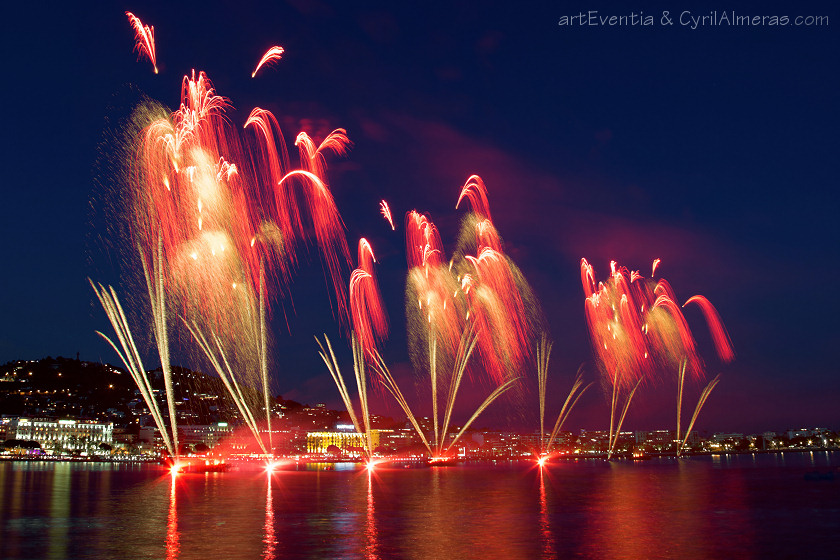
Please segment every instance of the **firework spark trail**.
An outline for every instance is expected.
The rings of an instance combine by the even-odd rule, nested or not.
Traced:
[[[610,438],[607,455],[608,460],[614,454],[617,444],[623,423],[632,401],[634,395],[645,377],[641,377],[636,382],[636,383],[627,395],[622,411],[615,427],[615,431],[612,430],[613,418],[611,414],[611,423]],[[618,402],[618,396],[614,389],[613,398],[613,411],[614,411]],[[615,389],[615,384],[613,386]]]
[[[652,267],[651,278],[655,277],[656,270],[661,261],[661,259],[657,258],[653,260]]]
[[[257,107],[252,110],[244,125],[244,129],[253,129],[256,136],[256,153],[251,154],[256,160],[253,166],[256,186],[255,203],[270,219],[281,233],[283,246],[289,249],[283,252],[287,258],[283,259],[280,270],[283,280],[288,283],[291,278],[291,270],[297,263],[296,252],[292,250],[301,231],[298,206],[284,196],[284,192],[276,188],[291,165],[284,137],[276,119],[271,112]],[[255,240],[264,241],[255,237],[251,238],[252,247]]]
[[[406,214],[406,249],[408,268],[422,267],[426,272],[431,267],[440,266],[443,261],[443,245],[436,227],[427,217],[414,210]]]
[[[242,185],[241,168],[228,160],[238,156],[235,147],[237,143],[224,116],[229,101],[216,95],[209,80],[203,72],[182,81],[181,107],[169,118],[157,118],[144,129],[134,173],[134,207],[131,212],[134,237],[148,251],[160,238],[163,243],[164,260],[170,265],[175,293],[188,299],[190,292],[198,294],[206,316],[227,306],[233,285],[249,283],[254,293],[258,289],[259,249],[251,250],[248,243],[254,236],[254,220]]]
[[[397,402],[414,428],[430,455],[434,455],[432,448],[425,434],[419,424],[408,403],[391,373],[378,351],[375,351],[374,360],[374,367],[384,386]]]
[[[406,248],[409,271],[406,293],[411,353],[415,367],[423,369],[433,348],[445,369],[454,362],[461,335],[471,325],[478,338],[477,351],[484,369],[494,383],[502,384],[519,372],[533,352],[531,343],[541,319],[536,299],[518,268],[502,251],[501,238],[490,220],[485,185],[478,176],[471,176],[462,190],[459,202],[466,197],[475,208],[463,220],[457,249],[451,261],[447,263],[438,231],[427,217],[413,210],[406,215]],[[435,360],[430,365],[432,376],[438,365]]]
[[[273,440],[273,433],[271,423],[270,393],[269,389],[268,368],[268,339],[266,319],[265,278],[261,269],[260,278],[259,303],[259,361],[266,419],[269,442],[269,451],[272,457],[274,453]]]
[[[477,175],[472,175],[467,180],[463,187],[455,208],[457,209],[465,196],[470,200],[473,212],[486,219],[491,220],[486,187],[482,179]]]
[[[471,231],[470,238],[493,245],[476,247],[476,256],[470,255],[466,249],[459,250],[453,260],[447,264],[438,231],[429,219],[415,211],[409,212],[406,218],[406,246],[409,269],[406,294],[410,344],[413,362],[418,369],[428,366],[432,395],[433,449],[438,455],[445,452],[444,446],[456,396],[472,350],[479,347],[486,370],[497,387],[468,421],[467,426],[493,401],[513,386],[517,378],[512,374],[521,356],[518,345],[530,345],[529,333],[517,327],[526,324],[524,304],[521,297],[524,280],[509,260],[496,250],[501,244],[488,216],[485,196],[481,220],[468,216],[463,228]],[[485,188],[478,177],[470,179],[461,194],[481,203],[482,196],[469,194],[472,190]],[[449,385],[442,422],[438,418],[438,386],[447,381]],[[453,373],[441,376],[439,370],[446,371],[451,363]],[[469,333],[470,344],[464,346],[465,333]],[[447,451],[460,436],[461,431],[450,444]]]
[[[543,332],[536,352],[539,397],[540,429],[540,453],[549,453],[556,437],[580,397],[592,384],[583,385],[583,376],[580,370],[562,407],[546,445],[544,423],[548,365],[553,344]]]
[[[324,333],[324,344],[315,336],[320,349],[319,354],[327,367],[336,385],[357,433],[362,434],[365,442],[365,452],[369,461],[373,455],[373,445],[368,404],[366,375],[363,354],[355,336],[351,334],[351,341],[354,363],[354,371],[360,403],[361,422],[356,413],[348,390],[340,371],[334,351],[328,337]]]
[[[450,381],[441,432],[445,438],[448,431],[455,402],[468,361],[477,343],[477,336],[473,333],[468,331],[462,338],[456,356],[456,367]],[[437,452],[441,453],[441,446]],[[438,444],[442,446],[443,440]]]
[[[290,183],[299,183],[305,186],[303,190],[317,241],[333,283],[334,293],[338,309],[336,314],[341,320],[347,317],[348,308],[343,277],[345,271],[350,269],[350,257],[344,230],[344,225],[330,191],[317,175],[303,170],[295,170],[286,174],[278,184],[278,189],[291,191]]]
[[[360,238],[358,252],[358,268],[351,273],[349,289],[349,300],[352,324],[364,356],[371,356],[376,349],[377,345],[387,337],[388,323],[380,293],[373,269],[375,259],[372,248],[365,238]]]
[[[473,175],[467,181],[462,189],[456,209],[465,197],[470,201],[472,212],[464,220],[455,259],[458,276],[462,283],[464,295],[468,302],[470,315],[478,326],[479,342],[479,352],[483,365],[495,380],[500,382],[520,369],[529,361],[533,351],[532,342],[541,322],[539,307],[531,289],[524,277],[511,259],[504,254],[501,238],[491,220],[486,186],[479,176]]]
[[[464,294],[470,305],[471,314],[480,334],[479,347],[483,362],[489,373],[498,381],[505,379],[509,372],[524,362],[530,351],[530,344],[533,333],[527,321],[526,307],[522,297],[521,286],[524,280],[518,274],[511,262],[503,255],[488,247],[484,247],[477,258],[467,254],[466,259],[474,267],[470,276],[472,286],[465,286]]]
[[[135,39],[136,41],[134,50],[138,52],[139,57],[145,54],[153,65],[154,73],[158,75],[158,69],[156,65],[156,55],[154,37],[154,28],[143,24],[139,18],[130,12],[125,12],[130,24],[135,32]]]
[[[563,405],[554,426],[545,449],[546,452],[550,452],[553,444],[557,436],[561,430],[572,410],[580,398],[593,384],[593,382],[584,385],[582,371],[579,369],[577,376]]]
[[[173,444],[175,450],[176,464],[179,454],[179,445],[177,427],[177,419],[171,369],[167,328],[166,298],[164,288],[163,253],[162,240],[159,240],[157,253],[152,257],[151,262],[147,263],[145,256],[141,255],[153,319],[154,333],[160,359],[168,408]]]
[[[545,431],[544,427],[545,403],[547,380],[548,364],[553,343],[548,338],[544,332],[541,337],[536,356],[537,358],[537,370],[539,403],[540,433],[540,452],[545,452],[544,439]]]
[[[693,336],[669,283],[664,278],[657,281],[646,280],[636,271],[631,272],[611,261],[611,274],[609,280],[597,284],[593,268],[586,260],[581,259],[581,279],[585,296],[586,315],[593,347],[606,387],[612,386],[611,435],[608,454],[611,455],[617,442],[612,436],[617,406],[623,392],[627,394],[623,411],[618,420],[618,433],[632,398],[642,379],[653,379],[664,371],[678,369],[677,433],[679,437],[684,378],[688,371],[698,380],[706,373]],[[701,307],[712,332],[718,353],[724,362],[733,358],[730,342],[717,313],[705,297],[696,295],[685,303],[694,302]],[[656,259],[651,267],[654,274],[660,261]]]
[[[100,331],[96,331],[114,350],[131,375],[147,406],[171,456],[175,457],[177,453],[163,419],[161,411],[157,401],[154,397],[154,391],[146,373],[126,317],[115,290],[111,287],[107,289],[101,284],[96,284],[89,279],[90,284],[107,315],[120,344],[119,348],[111,339]]]
[[[676,440],[679,441],[681,430],[682,406],[685,376],[685,372],[687,363],[684,359],[678,371],[677,392],[677,411],[676,434]]]
[[[338,155],[345,155],[350,142],[342,129],[338,129],[329,135],[316,150],[309,136],[302,132],[298,137],[296,143],[300,151],[301,163],[306,168],[284,172],[289,163],[284,141],[275,117],[267,111],[255,107],[244,126],[253,127],[257,132],[257,137],[261,142],[261,152],[269,165],[260,180],[270,183],[274,198],[273,216],[283,236],[284,246],[292,266],[298,261],[293,248],[309,224],[304,221],[300,209],[304,208],[315,232],[317,242],[327,266],[332,281],[340,317],[346,315],[347,305],[344,293],[344,271],[349,270],[350,256],[343,232],[344,226],[326,182],[324,154],[329,150]],[[274,130],[278,131],[279,142],[275,140]],[[285,270],[285,275],[288,279],[289,271]]]
[[[126,316],[112,287],[108,293],[101,284],[97,287],[93,282],[89,280],[116,333],[123,351],[121,352],[110,338],[97,331],[115,350],[131,374],[146,402],[161,433],[168,450],[177,463],[179,456],[179,446],[174,391],[170,363],[163,263],[163,242],[159,240],[156,250],[148,263],[142,247],[139,248],[153,320],[153,331],[160,360],[168,409],[171,433],[167,432],[162,415],[154,398],[154,393],[143,366]]]
[[[141,247],[141,255],[156,255],[151,265],[142,257],[154,319],[153,326],[170,397],[171,381],[166,326],[166,307],[177,307],[198,346],[222,378],[227,376],[227,387],[253,432],[258,430],[253,415],[257,405],[246,401],[242,386],[261,387],[269,433],[267,446],[272,447],[266,318],[268,300],[287,289],[297,260],[296,247],[309,239],[308,231],[313,231],[333,284],[342,319],[347,320],[345,271],[349,270],[350,259],[341,219],[326,183],[326,154],[345,155],[350,142],[341,128],[333,132],[318,147],[304,134],[299,141],[303,169],[291,169],[284,139],[276,119],[270,112],[254,108],[245,125],[246,132],[238,133],[226,115],[231,101],[217,94],[205,72],[194,72],[182,80],[179,109],[171,112],[149,100],[140,105],[133,114],[133,123],[140,131],[132,147],[137,155],[129,164],[130,185],[125,212],[132,241]],[[172,446],[177,455],[177,439]]]
[[[684,437],[678,444],[677,453],[678,457],[680,455],[692,431],[697,418],[701,410],[711,393],[720,381],[720,375],[718,375],[712,379],[702,392],[694,411]]]
[[[185,320],[183,321],[221,380],[238,409],[244,421],[254,436],[264,453],[268,451],[260,434],[255,418],[240,389],[223,348],[222,342],[215,333],[211,333],[215,346],[215,350],[211,345],[196,323],[190,324]]]
[[[705,317],[706,321],[709,326],[718,355],[722,361],[727,362],[734,360],[734,353],[729,336],[716,309],[706,297],[700,295],[696,295],[688,299],[683,306],[684,307],[690,303],[695,303],[699,306]]]
[[[406,248],[409,271],[406,289],[407,314],[409,321],[409,335],[412,357],[416,366],[423,368],[427,360],[432,328],[444,349],[444,356],[450,356],[458,345],[465,323],[469,318],[457,279],[445,262],[442,242],[436,227],[427,217],[411,210],[406,216]]]
[[[385,218],[390,225],[393,231],[395,231],[395,225],[392,216],[390,208],[387,202],[383,199],[380,203],[380,211],[381,215]]]
[[[284,49],[280,46],[274,46],[269,48],[260,60],[252,74],[252,78],[254,78],[257,72],[265,65],[270,65],[279,61],[284,53]]]
[[[444,417],[439,421],[436,400],[439,379],[436,373],[436,352],[434,338],[430,343],[429,357],[433,397],[433,416],[434,424],[431,443],[421,427],[379,352],[375,352],[374,368],[384,385],[401,407],[432,457],[441,457],[446,456],[467,430],[489,405],[514,386],[519,378],[511,378],[496,387],[485,399],[456,434],[447,442],[448,432],[456,400],[467,365],[476,345],[476,334],[468,330],[463,335],[459,344],[453,371],[449,378],[446,404],[443,409]]]
[[[317,147],[304,135],[299,143],[303,169],[289,171],[289,157],[277,121],[271,113],[255,107],[244,126],[255,131],[256,141],[249,150],[224,114],[231,105],[227,99],[218,95],[204,72],[193,73],[182,81],[180,108],[169,116],[155,118],[144,129],[133,174],[134,184],[133,235],[147,249],[162,237],[166,262],[170,264],[175,295],[187,308],[200,307],[195,316],[215,317],[215,324],[204,324],[220,333],[223,326],[244,323],[243,312],[230,304],[233,299],[249,305],[259,289],[261,273],[265,272],[267,296],[275,295],[290,283],[293,269],[297,262],[296,245],[305,238],[308,227],[313,229],[332,282],[341,317],[346,315],[345,276],[349,268],[349,251],[343,235],[343,224],[326,183],[325,153],[344,155],[350,142],[339,128]],[[237,297],[232,290],[239,290],[246,293]]]
[[[668,283],[663,279],[653,282],[612,262],[610,279],[597,284],[593,268],[586,260],[581,259],[581,276],[585,300],[586,317],[594,350],[601,370],[608,379],[614,378],[622,390],[629,390],[643,375],[652,380],[662,371],[675,367],[685,358],[694,377],[701,377],[703,369],[693,337]]]
[[[327,185],[325,153],[331,152],[337,156],[346,156],[353,143],[347,138],[345,129],[335,129],[316,147],[314,142],[306,132],[300,132],[296,139],[295,144],[299,149],[301,168],[314,174]]]

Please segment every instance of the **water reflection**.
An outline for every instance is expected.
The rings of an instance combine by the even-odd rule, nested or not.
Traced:
[[[378,548],[376,526],[376,520],[373,493],[373,479],[374,475],[372,470],[368,470],[367,475],[368,482],[367,486],[368,490],[367,495],[367,504],[366,532],[365,530],[366,538],[365,557],[369,560],[374,560],[378,559]]]
[[[171,476],[149,467],[126,469],[65,464],[23,465],[0,462],[0,558],[166,558],[182,560],[214,558],[367,558],[484,558],[527,559],[577,556],[604,558],[672,557],[689,558],[796,556],[801,535],[807,533],[811,556],[828,557],[836,548],[836,503],[832,481],[809,481],[802,476],[815,469],[835,469],[840,463],[840,454],[804,453],[779,455],[734,456],[715,463],[712,458],[607,463],[600,461],[552,464],[543,469],[521,465],[339,471],[236,472]]]
[[[546,495],[545,478],[546,470],[541,464],[539,467],[540,493],[540,529],[543,545],[542,550],[544,558],[554,558],[556,555],[554,536],[549,523],[549,516],[548,503]]]
[[[272,486],[273,474],[268,471],[267,478],[267,485],[265,504],[264,542],[265,548],[262,557],[265,560],[273,560],[275,557],[275,550],[277,542],[274,525],[275,521],[272,491]]]
[[[169,505],[167,522],[166,545],[165,543],[167,560],[176,560],[180,552],[180,537],[178,529],[176,494],[177,488],[176,483],[178,476],[174,474],[171,475]]]
[[[70,466],[67,462],[56,465],[52,478],[52,483],[50,501],[50,516],[51,520],[48,531],[49,537],[49,548],[48,557],[58,559],[67,557],[67,537],[70,520],[70,503],[71,489]]]

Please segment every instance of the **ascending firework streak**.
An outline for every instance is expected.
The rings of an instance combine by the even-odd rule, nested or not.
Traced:
[[[184,320],[186,326],[208,359],[236,405],[245,423],[251,431],[265,455],[269,452],[261,436],[254,416],[246,401],[223,347],[222,341],[215,333],[211,333],[212,343],[208,340],[194,321],[191,325]]]
[[[557,436],[562,429],[565,422],[579,399],[586,390],[593,385],[594,382],[584,385],[583,378],[583,372],[579,370],[571,389],[561,409],[554,427],[550,435],[548,443],[546,447],[546,452],[550,453],[553,444]]]
[[[445,457],[481,413],[494,401],[513,386],[519,378],[512,378],[502,383],[491,392],[447,445],[448,432],[457,395],[470,357],[476,346],[477,336],[469,330],[462,337],[455,359],[455,368],[450,377],[447,398],[442,423],[438,418],[437,396],[439,379],[437,375],[436,340],[432,339],[429,355],[433,400],[433,439],[431,444],[421,428],[402,393],[381,356],[377,352],[375,366],[383,384],[399,404],[417,432],[430,454],[434,458]]]
[[[703,390],[694,411],[684,438],[680,439],[681,435],[680,426],[681,428],[682,406],[683,394],[686,365],[686,360],[680,366],[678,374],[677,414],[676,436],[675,440],[677,444],[676,453],[678,458],[681,454],[682,450],[685,445],[700,411],[714,388],[719,383],[720,375],[717,375]]]
[[[540,454],[549,453],[556,437],[577,402],[582,395],[592,384],[583,385],[582,371],[580,370],[562,407],[547,444],[545,444],[545,435],[544,422],[548,364],[553,344],[544,332],[536,351],[540,414]]]
[[[617,371],[612,380],[612,393],[610,423],[610,427],[607,454],[607,459],[611,458],[615,450],[621,431],[622,426],[634,395],[641,383],[644,377],[640,377],[627,395],[620,416],[616,419],[616,409],[620,399],[618,373]]]
[[[699,413],[712,391],[720,381],[720,375],[717,375],[704,389],[701,394],[685,434],[684,438],[680,440],[679,427],[679,423],[677,431],[677,440],[678,444],[677,449],[677,456],[679,457],[689,437]],[[684,375],[684,367],[681,374],[681,382]],[[678,412],[679,410],[681,405],[678,405]]]
[[[139,56],[145,54],[153,64],[155,75],[158,71],[156,64],[156,57],[154,37],[154,28],[143,24],[140,19],[130,12],[125,13],[135,32],[136,41],[135,48]]]
[[[273,440],[271,424],[270,395],[267,367],[267,336],[263,277],[261,277],[259,307],[259,326],[252,330],[259,330],[259,342],[258,357],[264,402],[268,435],[268,444],[262,438],[255,416],[244,395],[240,384],[224,349],[224,342],[216,333],[211,331],[212,345],[195,321],[190,322],[182,318],[186,326],[221,380],[237,407],[245,423],[251,431],[265,455],[273,454]],[[248,333],[242,332],[241,336],[248,339]]]
[[[354,371],[360,403],[361,421],[356,413],[348,390],[340,371],[336,357],[329,340],[325,333],[324,338],[326,346],[316,337],[316,341],[320,347],[319,354],[327,367],[335,383],[357,433],[362,434],[365,444],[365,450],[369,462],[372,458],[373,452],[367,394],[367,383],[365,370],[363,350],[356,340],[355,336],[351,334],[351,340],[354,363]]]
[[[109,319],[120,343],[121,351],[111,339],[98,330],[97,333],[109,343],[116,352],[136,383],[148,407],[170,453],[178,462],[179,448],[167,333],[165,295],[163,287],[162,250],[160,245],[157,255],[153,257],[151,265],[147,265],[145,257],[141,254],[153,318],[153,327],[162,369],[169,415],[171,435],[167,430],[150,382],[144,369],[125,314],[114,289],[110,287],[106,290],[104,286],[89,281]]]

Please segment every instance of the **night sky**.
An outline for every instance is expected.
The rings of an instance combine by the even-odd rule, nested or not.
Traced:
[[[711,375],[723,375],[700,419],[699,429],[751,431],[802,426],[840,427],[838,256],[838,71],[840,13],[836,6],[816,3],[728,3],[715,7],[753,15],[828,15],[828,27],[660,26],[662,10],[708,15],[710,9],[691,2],[637,5],[656,22],[652,27],[558,27],[559,18],[597,9],[600,15],[630,15],[625,3],[548,2],[477,8],[471,2],[366,3],[364,8],[294,0],[287,2],[190,3],[174,9],[166,2],[96,2],[96,9],[67,5],[51,10],[17,6],[4,9],[3,124],[2,316],[0,362],[60,355],[117,363],[117,357],[93,331],[110,328],[88,285],[87,277],[120,284],[103,253],[101,208],[108,169],[122,162],[107,160],[106,125],[120,120],[137,91],[177,109],[182,75],[203,69],[234,106],[228,117],[240,127],[254,105],[276,113],[289,144],[300,129],[316,136],[342,126],[355,144],[347,159],[331,162],[328,173],[353,254],[359,237],[368,237],[376,252],[378,275],[393,329],[383,353],[397,375],[409,378],[404,312],[405,246],[402,216],[411,209],[429,213],[451,252],[464,210],[454,210],[460,188],[468,176],[477,172],[487,184],[492,213],[507,250],[535,290],[556,343],[550,367],[548,417],[557,414],[578,366],[585,362],[588,380],[597,377],[587,332],[578,264],[584,256],[605,279],[611,259],[648,275],[653,258],[663,259],[657,275],[668,279],[680,300],[702,293],[717,306],[737,351],[733,364],[718,363],[699,309],[685,311]],[[340,330],[330,312],[319,259],[314,252],[291,289],[292,301],[275,308],[274,381],[276,392],[303,402],[339,406],[338,394],[317,355],[312,335],[326,332],[336,341]],[[645,388],[626,420],[630,429],[671,427],[675,411],[673,381]],[[485,424],[535,428],[537,401],[533,391],[490,412]],[[155,28],[159,74],[133,52],[134,37],[124,14],[127,9]],[[584,397],[567,427],[607,428],[608,400],[595,388]],[[277,43],[287,50],[282,62],[250,79],[253,67],[267,48]],[[377,211],[382,197],[389,201],[399,228],[393,233]],[[377,410],[399,416],[391,403]],[[700,388],[691,386],[691,408]],[[477,389],[463,399],[479,401]]]

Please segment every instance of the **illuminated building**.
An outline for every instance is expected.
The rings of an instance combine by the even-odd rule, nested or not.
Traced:
[[[113,423],[93,420],[79,420],[67,419],[11,417],[8,422],[6,430],[9,435],[14,434],[14,439],[36,441],[45,449],[72,451],[83,451],[97,447],[101,444],[113,444]]]
[[[355,431],[343,430],[343,425],[337,426],[338,431],[311,432],[307,433],[306,444],[307,452],[311,454],[324,454],[328,453],[327,449],[331,446],[336,446],[345,454],[354,456],[363,454],[366,444],[364,434]],[[380,446],[380,430],[375,429],[370,431],[373,450]]]
[[[234,429],[226,422],[220,422],[206,425],[186,424],[178,424],[179,439],[180,443],[193,445],[198,444],[203,444],[211,448],[217,445],[219,441],[231,435]]]

